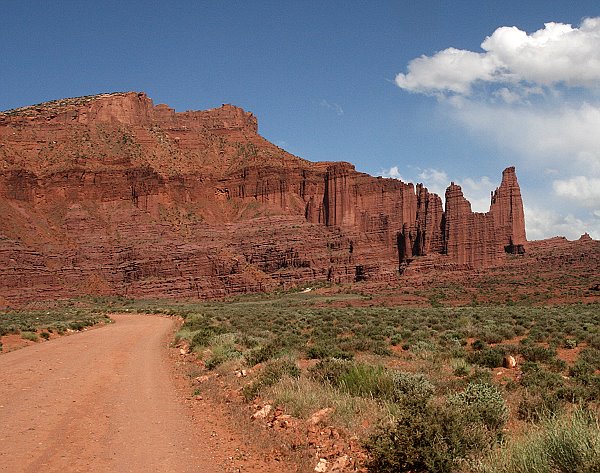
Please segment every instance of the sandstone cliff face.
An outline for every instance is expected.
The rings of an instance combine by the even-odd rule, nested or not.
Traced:
[[[502,242],[507,252],[515,254],[520,254],[525,251],[526,239],[523,206],[520,190],[517,180],[514,167],[510,167],[504,170],[501,185],[492,193],[490,210],[497,229],[495,234]]]
[[[295,157],[260,137],[255,116],[231,105],[204,111],[176,112],[165,105],[154,105],[145,94],[131,92],[67,99],[0,113],[0,296],[9,301],[93,294],[117,294],[135,297],[203,297],[290,287],[317,281],[346,282],[366,280],[393,280],[417,257],[438,255],[442,264],[478,268],[502,263],[505,252],[522,253],[526,244],[521,197],[513,167],[505,170],[500,187],[493,193],[490,213],[474,214],[457,185],[447,190],[445,213],[439,196],[429,193],[425,187],[358,173],[350,163],[313,163]]]

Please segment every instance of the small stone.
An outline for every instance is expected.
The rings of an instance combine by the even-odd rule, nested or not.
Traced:
[[[332,408],[325,408],[316,412],[312,415],[308,421],[309,425],[316,425],[323,421],[326,418],[332,413],[334,409]]]
[[[328,463],[326,459],[322,458],[321,457],[319,461],[313,470],[318,473],[323,473],[327,471],[327,465]]]
[[[514,357],[510,355],[506,355],[503,360],[503,366],[506,368],[511,369],[515,367],[516,367],[516,361]]]
[[[334,472],[335,471],[343,471],[346,467],[348,464],[348,455],[343,455],[339,457],[333,462],[332,467],[330,471]]]
[[[252,419],[264,419],[268,416],[272,409],[271,405],[268,404],[256,412],[252,415]]]

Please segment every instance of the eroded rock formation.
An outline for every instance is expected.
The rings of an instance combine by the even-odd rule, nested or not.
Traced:
[[[438,255],[440,265],[480,268],[502,263],[506,252],[523,253],[526,243],[522,203],[514,168],[505,169],[501,185],[493,194],[489,213],[474,214],[458,186],[452,185],[447,189],[445,212],[440,197],[421,186],[362,174],[345,162],[313,163],[292,155],[260,137],[255,116],[229,104],[212,110],[179,113],[163,104],[155,106],[145,94],[131,92],[67,99],[0,113],[0,298],[9,301],[73,296],[83,294],[116,294],[137,297],[203,297],[287,287],[317,281],[347,282],[365,280],[394,280],[417,257]]]

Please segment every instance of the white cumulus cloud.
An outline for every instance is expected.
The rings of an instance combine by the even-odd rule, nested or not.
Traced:
[[[393,166],[388,169],[385,169],[381,170],[381,175],[382,177],[398,179],[404,182],[409,182],[404,179],[400,173],[399,168],[398,166]]]
[[[600,219],[593,216],[589,218],[580,218],[569,213],[564,216],[558,212],[537,206],[532,206],[524,205],[527,237],[530,240],[537,240],[555,236],[564,236],[572,240],[579,238],[582,234],[587,232],[595,239],[600,239]]]
[[[550,22],[545,24],[544,28],[529,34],[516,27],[500,27],[481,43],[482,52],[448,48],[438,52],[432,56],[422,56],[413,60],[408,64],[406,73],[396,75],[396,85],[409,91],[431,94],[450,94],[471,95],[477,83],[489,83],[501,85],[499,96],[511,104],[517,97],[515,89],[528,96],[532,91],[543,92],[542,87],[552,87],[560,84],[569,87],[600,87],[600,18],[589,18],[584,20],[577,29],[568,24]]]
[[[587,207],[600,209],[600,178],[590,178],[586,176],[577,176],[564,180],[555,180],[553,183],[554,192],[559,196],[576,201]]]

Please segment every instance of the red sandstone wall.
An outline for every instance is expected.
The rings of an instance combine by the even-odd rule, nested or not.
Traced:
[[[359,173],[348,163],[311,163],[288,153],[258,136],[255,116],[231,105],[205,111],[176,112],[165,105],[155,106],[145,94],[122,93],[57,101],[0,114],[0,295],[10,300],[98,293],[138,296],[200,297],[269,289],[324,280],[343,282],[366,279],[392,279],[418,256],[438,254],[454,265],[479,268],[503,262],[505,248],[519,253],[526,244],[521,196],[513,167],[505,170],[500,187],[493,193],[490,213],[474,214],[457,185],[448,187],[445,213],[440,198],[423,187]]]

